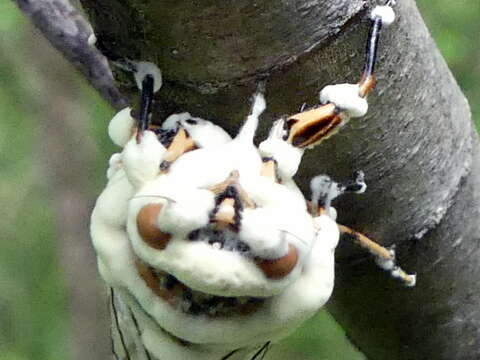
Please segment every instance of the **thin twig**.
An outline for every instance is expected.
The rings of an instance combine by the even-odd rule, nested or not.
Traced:
[[[76,8],[72,6],[68,0],[15,0],[16,4],[30,19],[35,26],[39,29],[55,48],[63,54],[90,82],[95,89],[116,109],[120,109],[126,106],[127,102],[116,87],[114,83],[113,77],[106,59],[97,48],[89,44],[89,38],[93,33],[92,28]]]

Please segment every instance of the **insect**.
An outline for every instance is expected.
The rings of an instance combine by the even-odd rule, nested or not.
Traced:
[[[335,222],[336,213],[330,202],[344,193],[360,193],[366,189],[363,172],[356,172],[352,180],[339,184],[324,174],[313,178],[311,200],[307,201],[292,179],[299,167],[304,151],[331,136],[352,117],[364,116],[368,108],[366,97],[375,85],[374,70],[378,39],[382,26],[393,22],[394,14],[390,5],[375,7],[371,14],[372,23],[368,41],[365,67],[359,84],[328,85],[320,93],[320,105],[274,122],[267,138],[256,147],[253,140],[260,116],[266,107],[263,85],[254,96],[251,112],[238,134],[233,138],[217,125],[187,113],[173,114],[158,126],[150,123],[150,111],[153,95],[161,86],[161,73],[152,63],[137,63],[136,79],[142,92],[141,111],[138,121],[132,117],[130,108],[124,109],[113,118],[109,126],[110,138],[124,150],[111,157],[107,174],[108,184],[98,199],[92,215],[91,231],[100,273],[112,290],[113,332],[113,349],[117,359],[186,359],[207,360],[262,359],[271,344],[285,337],[322,307],[330,297],[334,282],[334,252],[341,232],[350,234],[362,246],[370,251],[379,265],[409,286],[414,286],[416,276],[407,274],[396,264],[394,251],[380,246],[363,235]]]

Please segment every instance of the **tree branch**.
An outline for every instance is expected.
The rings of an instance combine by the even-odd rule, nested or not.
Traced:
[[[119,109],[125,107],[126,103],[126,99],[121,95],[114,83],[108,64],[103,56],[95,47],[89,44],[89,38],[93,33],[90,25],[74,7],[70,4],[68,0],[15,0],[19,8],[28,16],[35,26],[39,29],[55,48],[61,52],[88,80],[91,84],[114,108]]]

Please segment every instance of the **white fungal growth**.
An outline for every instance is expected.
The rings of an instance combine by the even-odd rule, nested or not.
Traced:
[[[168,118],[160,131],[177,131],[184,128],[198,147],[179,156],[165,172],[159,167],[168,152],[152,131],[146,131],[137,139],[132,130],[132,120],[126,108],[112,120],[110,134],[113,141],[124,148],[122,153],[112,156],[108,173],[109,181],[92,214],[91,231],[102,277],[120,293],[138,321],[144,346],[157,358],[199,359],[220,358],[236,349],[248,352],[265,342],[279,340],[290,333],[305,320],[315,314],[328,299],[333,289],[334,267],[334,252],[339,236],[338,225],[328,216],[313,217],[308,213],[305,199],[291,178],[295,174],[303,152],[283,141],[283,126],[279,122],[258,150],[253,143],[259,117],[266,107],[263,95],[257,93],[250,115],[238,136],[232,140],[224,130],[208,121],[193,117],[187,113],[177,114]],[[161,205],[151,221],[154,227],[168,236],[164,247],[154,248],[141,234],[138,222],[140,211],[153,204]],[[161,274],[168,274],[186,292],[177,299],[174,292],[164,299],[138,268],[140,262],[158,278],[158,286],[162,286]],[[235,171],[238,175],[231,185],[234,201],[219,205],[212,187],[223,182]],[[295,256],[287,272],[271,277],[262,266],[286,257],[293,247]],[[275,157],[282,180],[280,184],[261,174],[264,156]],[[218,228],[214,220],[217,212],[236,221],[227,228]],[[220,303],[197,315],[203,299]],[[179,347],[174,337],[196,344],[190,347]],[[227,296],[234,305],[221,305]],[[240,310],[249,304],[253,307],[244,313]],[[218,316],[224,310],[230,315]]]
[[[251,111],[240,131],[233,139],[225,130],[209,121],[184,112],[170,115],[160,126],[147,124],[147,131],[137,129],[129,107],[122,110],[110,121],[108,132],[111,140],[123,150],[111,156],[107,173],[108,183],[96,203],[91,220],[91,237],[97,256],[99,272],[114,292],[112,306],[117,304],[116,326],[124,329],[114,329],[114,349],[122,346],[118,358],[129,358],[129,348],[137,354],[132,360],[162,359],[197,360],[221,359],[240,360],[249,354],[253,359],[260,346],[284,338],[319,310],[329,300],[334,284],[334,252],[342,230],[349,229],[336,224],[336,211],[330,204],[333,199],[345,192],[365,192],[364,173],[358,172],[353,182],[338,184],[325,175],[315,177],[311,182],[312,202],[308,203],[293,179],[299,167],[304,151],[301,147],[310,146],[328,137],[351,117],[365,116],[369,106],[357,83],[325,86],[319,95],[322,104],[331,104],[274,123],[268,137],[256,147],[254,140],[260,117],[266,108],[265,96],[259,91],[254,95]],[[153,62],[124,60],[116,65],[133,72],[140,91],[147,76],[153,77],[153,89],[155,93],[162,87],[162,73]],[[417,276],[408,274],[396,265],[394,250],[389,253],[371,250],[380,266],[412,287]],[[376,6],[370,14],[371,18],[387,26],[395,20],[395,14],[390,6]],[[150,96],[142,96],[142,107],[148,108]],[[87,40],[92,47],[96,40],[94,33]],[[357,233],[357,240],[366,241]]]
[[[190,113],[186,112],[182,112],[184,113],[173,114],[171,115],[162,123],[161,128],[165,130],[176,131],[177,131],[181,121],[183,121],[191,118],[191,117]]]
[[[317,204],[322,200],[323,204],[329,206],[331,201],[341,194],[341,192],[336,182],[333,181],[329,176],[325,175],[318,175],[311,180],[310,185],[311,190],[312,194],[312,203]]]
[[[360,97],[359,92],[360,88],[358,84],[338,84],[336,85],[328,85],[321,90],[319,97],[321,104],[332,103],[349,117],[362,117],[368,112],[368,103],[365,98]]]
[[[242,214],[242,227],[239,234],[240,238],[248,245],[253,253],[265,259],[277,259],[287,254],[288,250],[288,242],[286,238],[290,234],[280,231],[279,225],[276,219],[272,218],[272,211],[267,208],[261,208],[259,209],[246,209]]]
[[[219,126],[212,123],[212,122],[196,117],[190,116],[181,120],[180,121],[181,126],[186,130],[190,136],[194,141],[198,147],[202,148],[224,144],[232,140],[229,134]],[[189,115],[191,114],[185,113]]]
[[[109,179],[109,180],[113,178],[117,172],[123,168],[122,158],[122,154],[120,153],[115,153],[110,157],[109,162],[109,166],[107,172],[107,179]]]
[[[328,210],[328,211],[327,215],[334,221],[336,221],[337,217],[337,212],[335,207],[331,206],[330,206]]]
[[[383,6],[376,6],[372,11],[369,17],[373,20],[377,18],[381,18],[382,20],[382,25],[387,26],[391,25],[395,20],[395,13],[392,7],[387,5]]]
[[[254,136],[258,125],[259,118],[266,108],[266,102],[263,93],[258,92],[254,95],[253,99],[253,103],[250,115],[248,116],[246,121],[236,138],[240,140],[249,142],[253,141]]]
[[[134,118],[131,115],[131,107],[126,107],[118,112],[111,120],[108,127],[108,132],[109,136],[113,143],[123,148],[133,135],[135,122]]]
[[[409,276],[408,274],[409,280],[410,281],[405,284],[409,287],[414,287],[416,286],[417,276],[416,274],[410,274]]]
[[[402,273],[400,268],[398,267],[392,267],[390,272],[391,276],[395,278],[400,278]]]
[[[375,257],[375,261],[377,265],[381,268],[386,271],[391,271],[394,269],[395,265],[395,261],[392,259],[386,259],[379,257]],[[393,273],[392,271],[392,275],[393,277]]]
[[[162,144],[158,140],[155,134],[151,131],[144,131],[140,144],[137,144],[137,140],[133,138],[129,140],[125,147],[122,158],[125,172],[130,182],[134,187],[139,188],[147,182],[155,179],[159,172],[160,165],[162,158],[166,151]]]
[[[284,119],[275,122],[271,130],[268,138],[259,144],[259,151],[264,158],[273,158],[277,163],[279,175],[282,179],[292,178],[296,173],[300,164],[304,151],[303,149],[294,146],[283,140],[285,134],[284,125]]]
[[[367,185],[364,181],[363,183],[362,181],[360,190],[356,191],[357,194],[361,194],[366,192],[367,186]]]
[[[87,40],[88,45],[93,47],[93,45],[94,47],[97,41],[97,38],[95,34],[93,33],[91,34],[90,34]]]
[[[141,91],[142,87],[142,83],[146,76],[150,75],[154,78],[154,83],[153,88],[155,93],[161,88],[162,84],[162,75],[160,70],[157,65],[151,62],[140,61],[138,62],[134,62],[135,66],[135,70],[134,75],[137,86]]]
[[[148,183],[139,194],[157,194],[159,188],[161,191],[161,196],[174,201],[166,201],[163,209],[158,219],[158,224],[161,229],[168,233],[174,233],[183,238],[187,237],[188,233],[195,230],[206,226],[209,222],[209,215],[214,207],[214,194],[210,191],[202,189],[184,188],[172,183],[165,181]],[[147,203],[152,200],[147,198]],[[145,204],[145,199],[141,203]]]
[[[392,273],[396,271],[396,254],[394,248],[390,248],[389,251],[391,257],[390,259],[386,259],[382,257],[378,256],[375,257],[375,261],[379,267],[386,271],[391,271],[393,277],[397,277]]]

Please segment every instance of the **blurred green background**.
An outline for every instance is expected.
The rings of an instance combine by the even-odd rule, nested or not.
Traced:
[[[88,349],[78,347],[77,340],[92,341],[91,354],[101,354],[98,348],[107,347],[108,341],[104,318],[100,315],[106,311],[106,299],[89,295],[102,287],[89,281],[77,281],[82,276],[75,273],[76,269],[89,276],[96,277],[95,263],[83,261],[90,255],[79,250],[68,258],[66,248],[88,241],[87,225],[77,224],[76,218],[86,215],[71,208],[90,208],[94,200],[91,195],[99,192],[104,181],[105,165],[109,155],[115,150],[106,137],[105,127],[113,112],[79,76],[69,70],[69,66],[44,44],[12,2],[3,0],[0,4],[0,200],[1,208],[0,229],[0,360],[77,359],[83,353],[83,359],[101,359],[88,354]],[[433,35],[459,83],[470,101],[476,124],[480,126],[480,0],[422,0],[417,2]],[[334,360],[358,360],[363,358],[348,342],[338,327],[324,311],[276,349],[270,359]],[[85,201],[69,193],[69,186],[85,186],[90,190]],[[92,324],[82,324],[82,314],[98,312],[99,330]],[[70,167],[76,168],[76,172],[68,173],[66,183],[56,183],[55,174]],[[59,134],[59,144],[49,142],[42,134],[52,129]],[[72,228],[77,237],[63,238]],[[61,117],[74,119],[68,124],[62,124]],[[69,282],[70,277],[77,279],[76,285]]]

